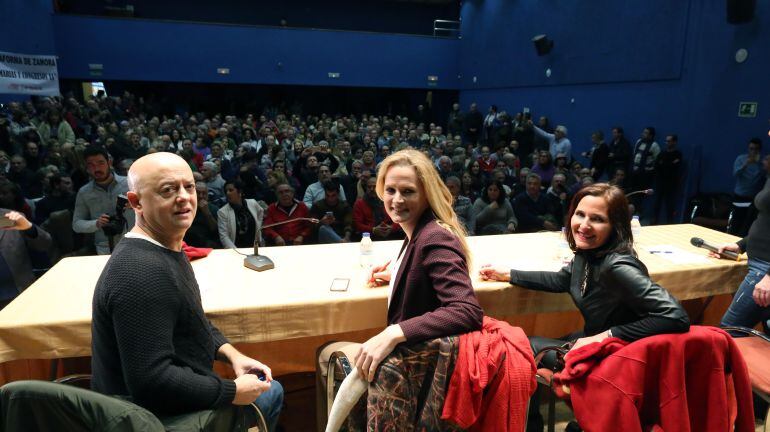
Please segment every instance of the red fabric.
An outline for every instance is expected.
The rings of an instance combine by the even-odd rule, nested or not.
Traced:
[[[354,228],[357,233],[367,232],[372,233],[375,225],[374,213],[370,206],[361,198],[358,198],[353,205],[353,212],[352,216]],[[383,209],[383,222],[390,224],[393,232],[400,230],[400,225],[394,223]]]
[[[481,171],[484,172],[490,173],[495,169],[496,165],[496,160],[495,160],[490,157],[485,160],[484,159],[483,157],[479,157],[477,160],[480,166]]]
[[[482,330],[469,333],[460,336],[458,357],[447,393],[441,419],[452,421],[463,428],[475,431],[521,431],[525,429],[528,402],[537,387],[535,377],[536,369],[533,355],[528,339],[522,330],[507,323],[484,316]]]
[[[311,233],[311,222],[304,220],[263,229],[263,234],[265,238],[273,240],[280,235],[287,243],[293,241],[296,237],[301,236],[307,241]],[[275,203],[269,205],[262,226],[293,219],[309,217],[309,211],[307,207],[303,202],[295,201],[295,205],[291,211],[287,212]]]
[[[190,261],[197,260],[195,259],[203,258],[209,255],[213,249],[211,248],[201,248],[187,245],[186,242],[182,242],[182,249]]]
[[[747,368],[738,348],[730,336],[719,328],[692,325],[688,333],[659,335],[645,338],[630,344],[612,338],[571,351],[565,358],[565,369],[554,376],[555,389],[568,383],[574,412],[581,427],[587,432],[613,430],[628,432],[659,430],[670,432],[703,432],[732,430],[731,420],[735,418],[735,432],[754,432],[752,395]],[[734,415],[737,401],[737,417]]]

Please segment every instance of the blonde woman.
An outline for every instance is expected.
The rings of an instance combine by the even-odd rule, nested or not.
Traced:
[[[419,151],[408,149],[392,154],[382,162],[376,184],[377,195],[383,200],[386,212],[394,222],[399,224],[406,234],[406,238],[396,258],[390,263],[373,268],[370,277],[371,285],[389,285],[387,328],[361,345],[355,364],[362,376],[370,382],[374,380],[376,370],[384,358],[390,354],[399,343],[409,344],[452,335],[457,335],[481,329],[483,313],[472,287],[469,275],[470,255],[465,239],[465,232],[453,209],[451,194],[440,178],[430,159]]]

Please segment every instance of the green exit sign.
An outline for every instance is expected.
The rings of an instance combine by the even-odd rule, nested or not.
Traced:
[[[752,118],[757,116],[758,103],[757,102],[740,102],[739,105],[738,117],[747,117]]]

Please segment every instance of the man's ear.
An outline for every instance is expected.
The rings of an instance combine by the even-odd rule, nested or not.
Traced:
[[[142,208],[140,203],[139,196],[136,192],[132,191],[127,191],[126,196],[131,207],[135,210],[141,210],[141,207]]]

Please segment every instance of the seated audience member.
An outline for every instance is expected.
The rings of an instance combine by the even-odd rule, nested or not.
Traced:
[[[526,189],[526,179],[530,172],[530,168],[524,167],[519,170],[519,174],[516,182],[512,188],[511,195],[512,199],[515,199],[519,194],[523,193]]]
[[[218,165],[212,161],[207,161],[202,164],[201,173],[208,188],[209,192],[209,200],[218,206],[223,205],[226,200],[224,190],[225,182],[224,178],[220,175],[220,169]]]
[[[222,248],[219,238],[217,215],[218,208],[208,201],[208,189],[205,183],[201,181],[196,183],[197,211],[192,224],[185,234],[184,240],[188,245],[196,247],[217,248]]]
[[[467,172],[469,173],[472,179],[472,186],[475,191],[480,194],[486,183],[487,179],[486,173],[482,171],[478,160],[472,160],[468,166]]]
[[[264,238],[271,244],[278,246],[291,245],[299,245],[304,244],[311,234],[311,223],[306,220],[295,220],[309,217],[309,211],[303,202],[299,201],[294,198],[294,190],[289,184],[280,184],[276,186],[277,202],[269,205],[265,215],[263,225],[269,225],[281,222],[287,222],[273,227],[264,228],[263,233]]]
[[[348,203],[341,198],[339,187],[332,180],[326,180],[322,183],[324,190],[324,198],[315,202],[310,210],[310,216],[319,220],[317,235],[318,243],[332,243],[349,242],[353,231],[352,222],[352,208]]]
[[[395,153],[384,161],[376,181],[377,195],[383,198],[386,212],[403,229],[407,237],[398,255],[390,263],[373,267],[369,278],[373,286],[391,285],[387,315],[388,327],[362,344],[353,362],[364,380],[371,382],[383,379],[384,367],[378,372],[379,365],[400,344],[407,346],[434,339],[463,334],[481,329],[483,313],[473,289],[468,271],[470,255],[465,239],[465,234],[452,209],[450,193],[441,181],[430,159],[418,151],[409,149]],[[368,414],[369,424],[393,424],[392,414],[369,409]],[[393,400],[376,400],[376,393],[370,393],[369,406],[386,406],[390,403],[404,404]],[[409,399],[420,397],[404,389],[404,393],[396,396]],[[404,415],[414,423],[419,415],[415,412]],[[432,362],[420,361],[421,368],[428,368]],[[415,373],[433,373],[416,369]],[[405,404],[414,407],[420,404]]]
[[[71,178],[65,175],[55,174],[48,179],[47,194],[35,204],[35,223],[39,225],[46,221],[51,213],[62,210],[67,210],[74,213],[75,201],[75,196],[73,192],[73,183]]]
[[[493,170],[490,176],[490,182],[498,182],[502,185],[503,189],[503,194],[506,200],[512,198],[512,188],[505,183],[506,179],[504,168],[500,167],[502,168],[497,168]],[[504,163],[500,162],[498,163],[502,165]]]
[[[9,220],[10,226],[3,228],[0,232],[0,310],[8,304],[22,291],[32,284],[35,278],[32,271],[32,264],[29,251],[46,252],[51,244],[51,237],[45,230],[30,222],[27,216],[21,211],[24,201],[15,197],[22,198],[18,186],[6,180],[0,180],[0,215]]]
[[[462,175],[461,186],[461,195],[467,197],[473,202],[480,196],[480,190],[477,190],[474,184],[474,181],[471,174],[467,171]]]
[[[495,167],[497,160],[493,158],[490,152],[490,148],[486,145],[481,147],[481,155],[477,160],[480,166],[481,171],[486,174],[489,175]]]
[[[11,157],[9,170],[6,175],[7,179],[18,185],[21,189],[23,196],[32,198],[36,197],[38,188],[35,184],[35,175],[33,171],[28,168],[26,159],[22,155],[18,154]]]
[[[754,201],[758,214],[748,231],[748,235],[736,243],[724,245],[719,248],[719,252],[726,250],[738,253],[746,252],[748,256],[748,273],[740,285],[728,309],[722,318],[721,326],[742,326],[752,328],[761,321],[765,334],[770,335],[770,178],[770,154],[763,159],[763,167],[765,174],[765,184],[762,190],[756,194]]]
[[[439,158],[436,163],[439,175],[444,182],[450,176],[454,175],[452,160],[449,156],[444,155]]]
[[[662,287],[652,281],[646,268],[634,252],[628,202],[623,192],[616,187],[605,184],[596,184],[583,189],[573,198],[568,216],[567,240],[575,255],[571,263],[558,272],[524,271],[502,267],[485,266],[479,271],[483,279],[509,282],[530,289],[558,293],[569,293],[585,320],[585,328],[565,338],[574,342],[571,350],[612,337],[631,342],[646,337],[663,333],[681,333],[689,330],[689,318],[682,306]],[[529,423],[539,426],[530,430],[542,430],[543,419],[539,412],[539,402],[535,395],[530,405]],[[564,344],[561,340],[530,337],[533,352],[537,355],[544,347]],[[548,367],[555,367],[555,356],[545,356]]]
[[[353,210],[353,225],[358,236],[368,231],[371,235],[372,240],[380,240],[395,239],[399,237],[402,233],[399,225],[393,222],[385,208],[376,191],[377,177],[370,177],[366,184],[366,190],[363,196],[354,203]]]
[[[309,185],[305,191],[303,201],[310,210],[316,201],[323,199],[324,195],[324,189],[323,182],[332,181],[332,175],[329,166],[325,165],[321,165],[318,170],[318,181]],[[344,201],[346,201],[346,196],[342,186],[338,186],[338,191],[340,198]]]
[[[516,227],[518,223],[512,207],[505,196],[503,184],[497,180],[489,183],[481,197],[477,199],[473,206],[473,210],[476,227],[476,234],[482,235],[512,233],[516,231]]]
[[[626,171],[623,169],[617,169],[613,174],[612,178],[609,182],[609,184],[616,186],[621,189],[625,191],[626,187]]]
[[[219,239],[224,248],[240,248],[251,247],[255,244],[263,244],[262,235],[262,223],[264,211],[255,200],[244,198],[243,189],[243,183],[239,180],[232,180],[225,183],[225,191],[227,202],[217,213]]]
[[[340,177],[340,184],[343,188],[347,199],[346,201],[354,203],[359,196],[359,181],[362,175],[362,163],[357,160],[351,162],[349,174]],[[367,176],[371,175],[367,170]]]
[[[537,163],[534,164],[531,169],[531,172],[536,174],[541,178],[541,182],[545,187],[549,186],[552,178],[555,173],[555,166],[553,165],[550,153],[546,151],[541,151],[538,155]]]
[[[444,181],[453,198],[452,206],[458,219],[465,229],[467,234],[471,236],[475,234],[475,217],[473,209],[473,204],[469,198],[460,194],[461,188],[461,180],[454,176],[450,176]]]
[[[514,198],[513,209],[519,220],[519,232],[534,232],[543,230],[556,231],[560,229],[562,224],[555,213],[553,207],[553,203],[541,190],[541,182],[539,176],[534,173],[530,173],[526,179],[526,190]]]
[[[551,185],[547,190],[546,195],[552,202],[555,216],[558,221],[561,221],[568,210],[570,194],[566,184],[566,176],[560,173],[559,174],[555,174],[552,180]]]
[[[239,353],[206,317],[201,304],[199,288],[191,266],[182,249],[182,240],[195,215],[197,202],[192,172],[186,162],[177,155],[161,152],[139,158],[129,170],[129,202],[136,212],[137,224],[117,247],[105,266],[95,288],[92,311],[92,388],[100,393],[126,397],[159,415],[179,415],[201,410],[214,410],[213,416],[234,416],[236,411],[233,405],[258,404],[270,427],[274,431],[282,403],[283,393],[281,385],[273,380],[270,367]],[[230,363],[236,380],[222,379],[212,368],[215,359]],[[264,374],[265,381],[260,380],[258,373]]]

